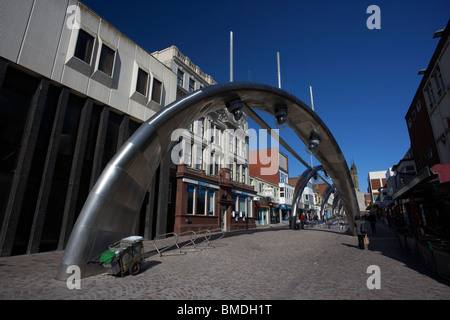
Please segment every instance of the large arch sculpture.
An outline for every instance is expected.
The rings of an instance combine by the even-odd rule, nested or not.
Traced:
[[[291,229],[295,229],[296,219],[298,206],[302,195],[304,190],[311,178],[315,176],[316,175],[318,171],[323,169],[323,165],[319,165],[310,169],[306,169],[302,174],[297,182],[297,183],[294,190],[293,205],[291,221],[290,226]]]
[[[242,106],[263,111],[275,116],[280,122],[284,122],[297,134],[301,141],[314,150],[315,156],[332,179],[345,204],[347,215],[351,221],[358,210],[358,204],[346,161],[339,147],[331,133],[320,118],[303,102],[283,90],[268,85],[245,82],[231,82],[203,88],[180,99],[164,108],[143,124],[122,147],[109,163],[91,191],[73,228],[58,269],[56,279],[65,280],[69,277],[68,267],[75,265],[79,267],[83,278],[101,272],[87,262],[100,254],[112,243],[132,234],[138,220],[140,208],[153,176],[163,157],[169,150],[172,143],[171,134],[175,129],[184,128],[197,119],[210,113],[226,108],[236,117],[242,116]]]
[[[331,194],[335,192],[335,187],[333,186],[327,186],[326,190],[324,192],[321,207],[320,211],[321,215],[321,217],[323,217],[326,205],[327,205],[328,200],[331,195]]]

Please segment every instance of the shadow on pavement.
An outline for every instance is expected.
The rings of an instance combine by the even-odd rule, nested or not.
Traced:
[[[378,220],[376,224],[376,233],[373,233],[367,222],[368,229],[369,245],[365,247],[371,251],[381,252],[381,254],[385,256],[403,263],[407,267],[414,270],[443,284],[450,286],[450,282],[427,269],[420,261],[401,248],[399,241],[394,229],[386,224]],[[356,243],[357,239],[355,239]]]

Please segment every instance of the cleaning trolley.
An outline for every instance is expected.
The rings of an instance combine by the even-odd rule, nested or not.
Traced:
[[[144,256],[143,237],[137,236],[129,236],[109,246],[109,249],[102,253],[98,261],[91,261],[94,263],[102,264],[109,274],[123,276],[128,272],[133,276],[138,274],[144,261]]]

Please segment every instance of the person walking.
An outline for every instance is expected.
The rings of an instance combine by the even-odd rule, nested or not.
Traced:
[[[306,216],[302,213],[300,217],[301,227],[302,231],[304,229],[305,217]]]
[[[376,232],[376,216],[374,212],[372,211],[371,211],[368,218],[371,228],[372,232],[372,234],[375,234]]]
[[[358,215],[356,215],[355,218],[355,229],[358,240],[358,248],[362,250],[366,249],[365,248],[364,239],[367,232],[365,224],[365,220],[361,219],[362,218]]]

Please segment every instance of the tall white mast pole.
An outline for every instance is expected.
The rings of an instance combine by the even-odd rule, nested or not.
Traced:
[[[233,33],[231,30],[230,35],[230,82],[233,82]]]
[[[281,78],[280,63],[280,55],[278,51],[277,54],[277,58],[278,74],[278,86],[281,90]]]
[[[311,105],[313,112],[314,110],[314,104],[313,97],[312,86],[310,86],[310,93]],[[311,153],[311,167],[313,167],[313,157]]]

